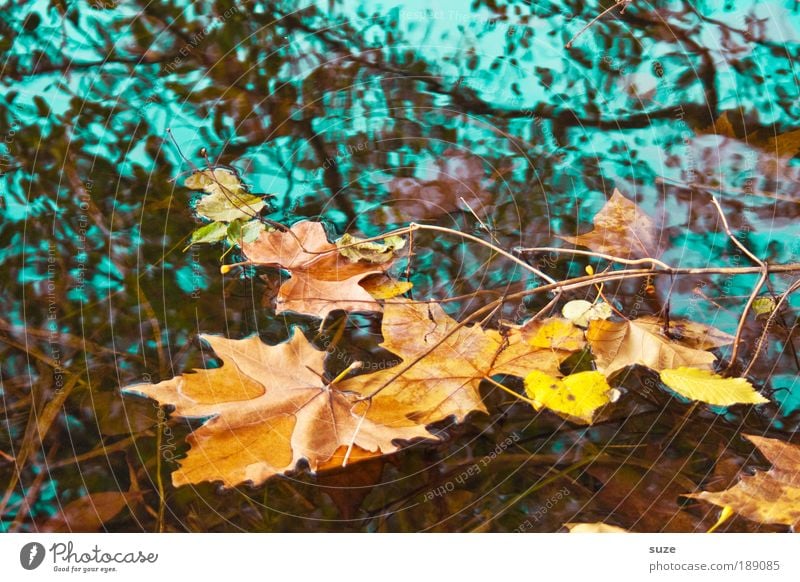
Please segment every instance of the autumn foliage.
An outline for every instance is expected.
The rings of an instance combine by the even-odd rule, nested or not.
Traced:
[[[283,275],[275,298],[277,314],[289,311],[324,320],[335,311],[380,313],[382,342],[377,346],[394,356],[389,365],[369,371],[356,359],[339,374],[330,374],[337,350],[319,349],[296,327],[282,344],[268,345],[255,336],[239,339],[207,335],[201,338],[222,362],[221,367],[191,371],[158,383],[127,386],[124,391],[144,395],[172,408],[174,415],[202,421],[188,437],[190,449],[171,478],[175,486],[215,481],[227,487],[255,484],[308,467],[313,472],[333,472],[372,461],[411,446],[423,447],[447,437],[434,427],[440,422],[465,423],[475,414],[487,414],[485,394],[497,391],[577,426],[591,425],[624,410],[627,392],[619,381],[636,366],[658,376],[663,395],[705,407],[757,406],[769,401],[745,378],[730,374],[720,359],[719,349],[739,342],[739,338],[698,322],[670,318],[668,313],[628,317],[603,294],[604,282],[623,277],[652,277],[679,272],[659,260],[662,247],[655,221],[617,190],[586,233],[562,239],[584,249],[584,256],[604,259],[610,265],[600,273],[587,266],[587,276],[556,283],[531,267],[540,284],[526,293],[551,292],[549,307],[526,321],[487,322],[507,296],[457,320],[448,314],[446,298],[413,298],[397,262],[414,262],[413,232],[427,227],[417,224],[370,240],[346,235],[332,242],[322,222],[302,220],[289,227],[261,220],[262,199],[257,204],[232,170],[210,169],[193,174],[186,186],[205,191],[195,210],[209,221],[193,238],[194,243],[226,241],[241,251],[242,262],[222,268],[278,269]],[[797,448],[771,439],[748,437],[775,466],[768,472],[743,477],[729,489],[715,493],[683,491],[688,498],[706,501],[757,522],[798,524]],[[594,290],[595,301],[565,299],[562,291],[576,286]],[[616,527],[603,524],[566,524],[573,531],[607,531]],[[472,236],[470,242],[493,246]]]

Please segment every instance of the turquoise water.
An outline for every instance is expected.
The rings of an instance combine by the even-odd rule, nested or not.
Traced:
[[[254,192],[272,194],[273,221],[321,217],[333,231],[372,235],[419,220],[485,235],[476,215],[505,248],[559,244],[557,236],[584,232],[615,187],[639,203],[659,226],[665,261],[676,266],[743,266],[747,264],[721,230],[709,196],[717,195],[737,237],[759,256],[773,263],[800,262],[797,161],[791,152],[780,156],[765,138],[797,129],[800,110],[795,62],[800,46],[800,10],[794,1],[632,3],[622,15],[616,9],[581,32],[610,2],[428,2],[320,2],[315,4],[236,2],[66,2],[41,0],[3,7],[0,31],[0,190],[3,202],[0,219],[2,392],[5,411],[0,450],[18,447],[27,423],[28,397],[41,404],[51,399],[59,370],[82,379],[49,438],[62,443],[51,455],[62,460],[154,426],[156,411],[148,404],[120,401],[117,386],[171,376],[202,362],[195,338],[201,332],[280,341],[296,323],[313,333],[319,322],[293,315],[277,317],[261,300],[270,283],[257,273],[219,275],[222,247],[204,246],[183,253],[187,237],[198,226],[183,179],[205,161],[198,151],[205,147],[212,162],[236,167]],[[462,242],[422,235],[414,262],[415,297],[442,297],[537,284],[516,268]],[[661,281],[655,296],[643,298],[643,312],[658,312],[670,301],[670,311],[732,332],[755,276],[715,276]],[[782,404],[769,411],[787,432],[796,428],[800,398],[794,349],[786,329],[794,330],[800,299],[796,294],[752,376]],[[62,502],[127,481],[128,468],[119,457],[46,481],[33,517],[53,513],[55,490]],[[374,319],[355,317],[346,328],[354,342],[379,330]],[[142,437],[142,449],[130,452],[150,481],[155,468],[143,460],[156,445],[151,437]],[[29,485],[49,453],[48,442],[34,451],[22,482]],[[552,265],[553,277],[582,274],[585,264],[577,259]],[[715,135],[705,129],[727,112],[736,138]],[[623,305],[634,302],[640,282],[608,290]],[[505,317],[532,315],[542,304],[533,302],[522,307],[509,304]],[[86,394],[111,394],[97,411]],[[452,315],[462,315],[480,302],[454,304]],[[745,337],[751,343],[762,325],[753,319]],[[785,290],[792,278],[775,276],[774,291]],[[117,419],[123,426],[103,427],[101,417]],[[135,518],[119,527],[140,530]]]

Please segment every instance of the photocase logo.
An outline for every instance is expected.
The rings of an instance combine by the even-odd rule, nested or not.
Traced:
[[[45,557],[45,549],[42,544],[35,542],[30,542],[23,546],[20,552],[20,562],[23,568],[27,570],[33,570],[40,566]]]

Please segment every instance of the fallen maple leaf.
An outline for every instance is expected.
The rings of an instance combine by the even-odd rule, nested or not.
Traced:
[[[251,243],[243,242],[242,249],[246,257],[253,263],[278,267],[288,270],[292,277],[283,283],[278,292],[276,312],[292,311],[324,318],[332,311],[339,309],[350,311],[380,311],[381,307],[373,296],[359,284],[365,277],[386,272],[391,263],[391,259],[379,264],[367,261],[353,262],[341,255],[336,245],[328,241],[323,225],[319,222],[301,221],[292,226],[289,232],[272,231],[260,233],[258,239]]]
[[[355,402],[355,396],[325,382],[322,378],[326,353],[314,348],[297,328],[289,341],[273,346],[265,344],[257,337],[235,340],[214,336],[201,336],[225,363],[221,368],[195,371],[157,384],[133,385],[122,390],[155,398],[161,405],[174,405],[177,416],[210,419],[188,437],[191,448],[172,477],[175,486],[206,481],[221,481],[227,488],[248,481],[258,485],[274,475],[294,469],[301,460],[306,460],[313,472],[325,466],[342,447],[358,447],[369,453],[389,454],[399,448],[393,441],[420,438],[433,438],[423,425],[406,422],[401,426],[394,425],[380,414],[382,398],[376,398],[366,417],[367,405]],[[402,416],[402,410],[395,410],[390,417]]]
[[[627,199],[615,188],[613,195],[593,219],[595,227],[592,231],[576,236],[560,236],[559,238],[574,244],[587,247],[594,251],[619,256],[625,258],[643,258],[648,257],[657,258],[661,253],[655,225],[652,219],[633,202]]]
[[[590,322],[586,335],[598,369],[608,376],[614,372],[630,365],[639,364],[657,371],[671,368],[690,367],[710,370],[717,356],[706,350],[731,343],[734,338],[709,326],[693,322],[681,321],[674,322],[676,338],[670,338],[663,334],[663,323],[656,317],[646,316],[634,320],[619,322],[596,320]]]
[[[755,522],[769,524],[781,524],[796,527],[800,526],[800,447],[779,440],[750,435],[745,435],[774,466],[768,471],[742,476],[737,484],[726,490],[718,492],[703,491],[699,493],[686,494],[686,497],[704,500],[720,507],[729,507],[735,512]]]
[[[475,324],[456,329],[459,324],[447,315],[439,304],[396,301],[386,305],[383,316],[382,330],[384,341],[381,346],[402,358],[400,365],[376,373],[357,376],[340,383],[340,389],[353,391],[366,396],[380,389],[380,399],[373,400],[368,417],[374,412],[390,419],[393,425],[436,422],[452,415],[459,421],[472,411],[486,411],[479,392],[479,385],[484,378],[501,374],[523,377],[536,368],[557,375],[559,363],[568,353],[532,347],[516,329],[506,337],[494,330],[485,330]],[[410,417],[405,415],[410,408],[418,411]]]
[[[719,406],[729,406],[737,404],[762,404],[770,401],[756,391],[750,383],[744,378],[725,378],[703,369],[682,367],[675,369],[667,369],[660,372],[661,381],[675,392],[687,398]]]

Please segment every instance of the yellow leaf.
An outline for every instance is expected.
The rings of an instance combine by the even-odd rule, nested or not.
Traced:
[[[363,288],[376,300],[381,300],[390,299],[402,295],[413,288],[413,283],[409,281],[399,281],[382,274],[369,276],[361,281],[359,284]]]
[[[753,311],[758,315],[768,314],[772,312],[775,308],[776,304],[774,300],[770,297],[759,297],[753,302],[752,307]]]
[[[541,322],[535,329],[535,331],[527,332],[526,326],[521,330],[531,346],[544,349],[555,349],[568,351],[581,350],[585,344],[584,334],[582,330],[578,328],[569,321],[558,318],[550,318]]]
[[[530,399],[534,401],[534,407],[538,410],[546,408],[564,416],[590,423],[596,410],[612,401],[616,400],[618,392],[609,386],[605,377],[598,371],[589,371],[573,374],[560,379],[535,369],[527,375],[524,382],[526,393]]]
[[[770,402],[756,391],[745,378],[724,378],[707,370],[685,367],[675,369],[665,369],[660,372],[661,381],[674,391],[687,398],[719,406],[728,406],[736,404],[757,404]]]

